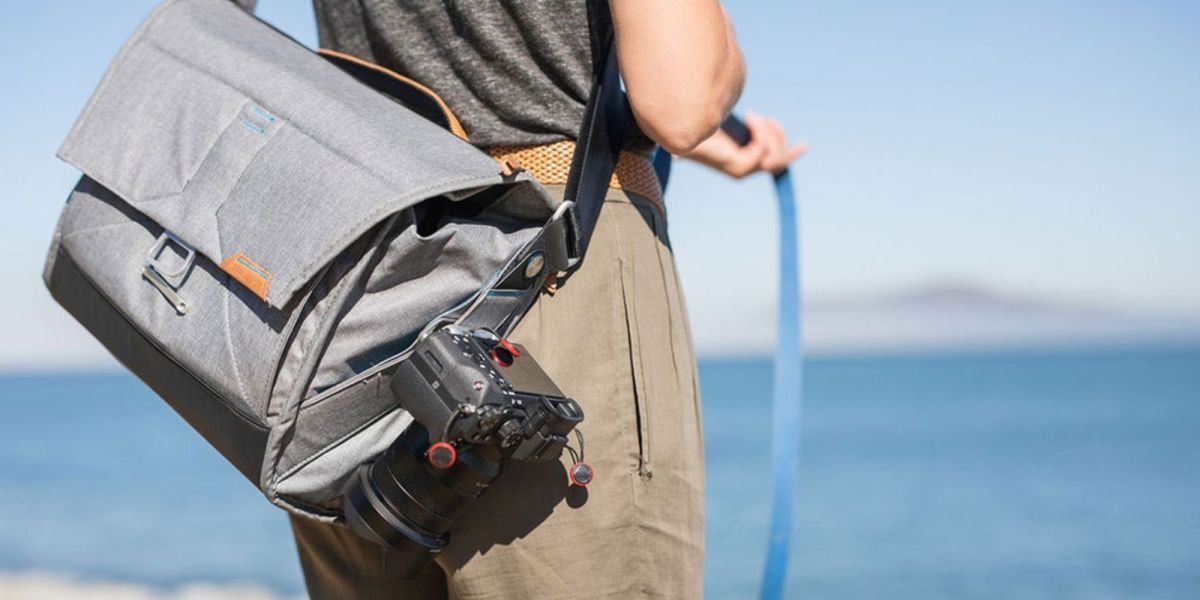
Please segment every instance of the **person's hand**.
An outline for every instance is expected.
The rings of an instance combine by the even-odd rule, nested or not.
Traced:
[[[751,112],[746,112],[742,119],[752,135],[748,145],[740,146],[721,129],[684,156],[739,179],[756,172],[779,173],[809,149],[803,142],[788,146],[785,131],[776,120],[763,117]]]

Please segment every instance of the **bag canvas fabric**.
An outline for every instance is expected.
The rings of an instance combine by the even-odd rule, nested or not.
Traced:
[[[297,514],[329,521],[338,518],[341,486],[355,467],[383,451],[412,420],[390,395],[387,376],[422,331],[440,318],[485,324],[505,335],[535,298],[547,275],[565,267],[570,226],[549,194],[526,174],[504,175],[493,158],[366,85],[226,0],[169,0],[155,10],[121,49],[58,153],[84,174],[69,196],[54,236],[43,276],[54,297],[120,360],[168,402],[273,502]]]

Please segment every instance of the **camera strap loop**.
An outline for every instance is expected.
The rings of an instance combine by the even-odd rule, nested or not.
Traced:
[[[792,515],[800,450],[803,362],[801,317],[800,252],[798,232],[798,212],[789,169],[773,175],[779,218],[779,246],[780,250],[777,343],[774,361],[772,458],[773,484],[773,498],[768,549],[760,596],[765,600],[781,598],[784,591],[793,521]],[[730,115],[720,126],[739,145],[749,144],[751,133],[737,117]],[[671,155],[660,148],[653,157],[653,163],[664,191],[670,174]]]

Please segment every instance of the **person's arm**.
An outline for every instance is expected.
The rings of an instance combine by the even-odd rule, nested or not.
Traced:
[[[760,171],[779,172],[806,151],[804,143],[788,147],[785,133],[777,121],[746,113],[745,122],[751,133],[751,143],[741,147],[717,127],[740,96],[746,75],[745,64],[729,18],[718,0],[610,0],[616,31],[616,44],[626,89],[633,112],[643,132],[669,152],[691,159],[738,178]]]
[[[643,133],[674,154],[687,154],[715,133],[721,121],[739,97],[745,77],[745,66],[728,17],[718,0],[611,0],[616,36],[617,51],[631,107]]]

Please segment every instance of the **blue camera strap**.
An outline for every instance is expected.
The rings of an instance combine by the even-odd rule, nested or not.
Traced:
[[[773,177],[779,216],[779,284],[777,338],[774,360],[772,447],[773,496],[767,555],[760,593],[761,599],[770,600],[781,598],[785,589],[795,501],[800,446],[803,369],[800,270],[800,251],[798,235],[798,213],[790,171],[784,170]],[[738,143],[744,145],[750,141],[750,132],[740,120],[731,115],[722,124],[722,129]],[[654,155],[654,165],[664,190],[669,177],[671,156],[660,148]]]
[[[800,449],[803,366],[800,279],[800,258],[798,232],[798,213],[793,191],[790,171],[786,170],[774,177],[779,215],[780,268],[776,351],[774,362],[772,465],[774,483],[771,524],[767,558],[761,592],[762,599],[781,598],[785,587],[793,518],[793,510]]]

